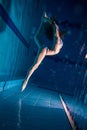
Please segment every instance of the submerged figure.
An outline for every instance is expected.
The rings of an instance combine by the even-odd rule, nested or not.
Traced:
[[[38,53],[32,66],[31,66],[25,79],[22,86],[22,90],[20,91],[24,91],[24,90],[26,87],[29,80],[31,76],[41,63],[45,57],[45,56],[49,56],[58,54],[60,51],[63,45],[62,40],[61,41],[62,34],[59,33],[59,29],[58,26],[55,21],[53,21],[50,17],[49,18],[45,12],[44,15],[42,17],[40,26],[34,38],[35,41],[38,47]],[[50,49],[49,46],[46,45],[46,43],[42,43],[42,42],[39,36],[40,36],[42,28],[44,27],[45,23],[48,23],[46,28],[45,29],[45,33],[46,35],[49,40],[53,40],[53,44],[52,44]]]

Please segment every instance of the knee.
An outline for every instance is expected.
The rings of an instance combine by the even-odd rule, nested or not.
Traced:
[[[61,45],[56,49],[54,50],[55,54],[58,54],[61,50],[63,45]]]
[[[59,53],[60,51],[60,49],[56,49],[58,50],[54,50],[54,53],[55,55]]]

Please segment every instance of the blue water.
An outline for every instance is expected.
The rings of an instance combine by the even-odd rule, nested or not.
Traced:
[[[70,95],[73,100],[73,96],[76,100],[75,105],[68,97],[67,104],[72,111],[72,115],[74,114],[76,121],[78,125],[82,130],[86,130],[86,124],[87,120],[85,115],[86,111],[87,103],[87,59],[85,59],[85,55],[87,52],[87,39],[86,41],[87,33],[87,10],[86,5],[87,5],[86,1],[75,1],[71,0],[61,1],[53,0],[55,1],[45,0],[44,1],[38,0],[35,1],[31,0],[22,1],[24,0],[10,0],[6,1],[2,0],[1,3],[4,8],[14,24],[19,32],[24,38],[30,47],[28,49],[25,45],[8,25],[7,25],[0,16],[0,103],[0,124],[1,130],[6,129],[24,129],[26,126],[26,129],[31,128],[32,130],[36,129],[45,130],[48,128],[53,130],[55,126],[61,130],[65,127],[70,128],[59,99],[59,98],[55,92],[62,93],[66,95]],[[51,57],[46,57],[30,79],[29,83],[34,83],[35,87],[28,91],[28,88],[22,95],[20,92],[23,79],[24,79],[29,68],[33,63],[37,53],[38,49],[36,44],[34,40],[34,36],[40,24],[42,15],[44,10],[46,10],[48,15],[52,17],[52,16],[56,16],[57,21],[59,24],[59,28],[63,31],[67,31],[67,35],[63,39],[64,44],[59,54]],[[66,122],[63,127],[62,122]],[[45,36],[44,41],[45,43]],[[71,102],[71,104],[68,103]]]

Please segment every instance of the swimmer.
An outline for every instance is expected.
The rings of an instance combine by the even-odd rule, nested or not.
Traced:
[[[24,91],[31,76],[34,72],[39,66],[43,60],[46,56],[51,56],[55,55],[59,53],[63,45],[61,38],[62,36],[60,35],[59,28],[55,21],[51,21],[53,20],[51,18],[47,16],[46,12],[45,11],[41,19],[41,23],[38,30],[35,35],[34,38],[35,41],[38,47],[38,53],[36,57],[32,66],[30,67],[26,77],[24,81],[22,87],[22,91],[21,89],[22,93]],[[48,39],[54,40],[53,41],[53,43],[51,48],[50,48],[45,44],[47,43],[42,44],[42,42],[39,37],[42,29],[43,26],[44,28],[44,23],[48,23],[49,25],[49,27],[45,29],[47,30],[45,31]]]

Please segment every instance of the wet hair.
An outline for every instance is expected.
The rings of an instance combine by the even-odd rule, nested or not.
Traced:
[[[46,22],[44,27],[45,27],[44,31],[45,29],[45,34],[47,38],[47,39],[52,40],[53,40],[53,28],[52,24],[50,24],[47,22]]]
[[[54,25],[53,24],[49,24],[47,21],[44,26],[45,26],[45,34],[48,40],[53,40],[54,36],[53,37],[54,33],[53,27]],[[61,38],[64,37],[67,32],[65,31],[59,31],[59,34]]]

